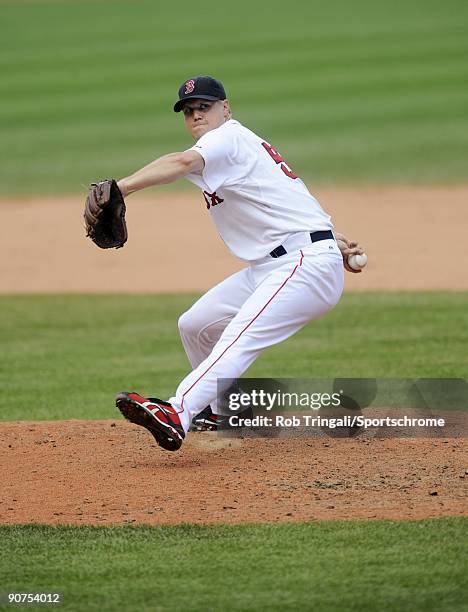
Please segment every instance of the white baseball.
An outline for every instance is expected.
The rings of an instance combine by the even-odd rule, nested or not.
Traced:
[[[367,255],[365,253],[361,254],[353,254],[349,256],[348,257],[348,265],[355,270],[359,270],[366,266],[368,259]]]

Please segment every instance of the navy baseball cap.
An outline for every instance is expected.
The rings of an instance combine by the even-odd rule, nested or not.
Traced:
[[[226,100],[226,94],[222,83],[210,76],[198,76],[189,79],[183,83],[178,92],[179,99],[174,106],[174,111],[179,113],[182,109],[185,101],[191,99],[201,99],[213,101],[222,100]]]

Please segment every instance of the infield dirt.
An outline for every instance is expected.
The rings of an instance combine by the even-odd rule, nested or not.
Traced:
[[[82,218],[84,197],[31,198],[0,201],[4,227],[9,229],[1,241],[5,256],[0,259],[0,293],[135,292],[172,292],[204,291],[243,266],[226,249],[209,218],[203,198],[196,192],[154,192],[128,197],[129,240],[123,249],[102,251],[85,238]],[[369,254],[369,263],[364,274],[346,274],[347,290],[383,290],[468,289],[466,265],[468,258],[468,242],[465,235],[468,224],[468,186],[461,187],[323,188],[312,191],[333,219],[337,230],[360,242]]]

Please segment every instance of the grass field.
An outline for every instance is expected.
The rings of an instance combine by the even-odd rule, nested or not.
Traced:
[[[115,392],[127,389],[169,398],[188,369],[188,362],[179,339],[177,325],[177,318],[196,298],[190,295],[108,295],[104,296],[1,296],[0,301],[0,327],[4,350],[4,361],[1,372],[3,392],[0,399],[0,418],[4,420],[23,419],[112,418],[117,416],[113,401]],[[436,378],[465,377],[467,369],[466,344],[460,330],[468,328],[468,293],[389,293],[347,294],[331,313],[309,325],[288,341],[267,351],[245,374],[254,377],[310,378],[317,377],[431,377]]]
[[[1,528],[2,550],[0,565],[3,592],[57,592],[63,594],[60,609],[77,611],[100,610],[258,610],[380,611],[466,611],[466,574],[468,567],[466,532],[468,520],[460,518],[398,523],[388,521],[294,524],[230,527],[204,527],[186,526],[155,528],[146,527],[98,528],[56,528],[36,526]]]
[[[91,180],[108,175],[122,177],[161,154],[191,146],[180,117],[171,112],[178,87],[189,75],[211,73],[224,80],[236,117],[276,145],[294,170],[310,182],[413,183],[467,182],[465,154],[468,131],[468,36],[468,4],[462,0],[416,0],[387,3],[370,0],[284,3],[277,0],[253,2],[238,0],[225,14],[214,0],[206,0],[200,8],[187,1],[161,4],[146,0],[112,2],[99,0],[78,2],[60,1],[1,2],[2,32],[0,43],[0,65],[4,68],[0,88],[1,168],[2,194],[80,192]]]

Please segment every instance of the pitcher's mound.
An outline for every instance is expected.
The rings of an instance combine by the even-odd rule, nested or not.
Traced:
[[[0,424],[0,454],[2,461],[3,494],[0,503],[0,523],[96,524],[149,523],[153,524],[306,521],[321,519],[408,519],[467,514],[466,498],[468,479],[466,442],[463,438],[429,439],[269,439],[259,438],[229,439],[213,434],[190,434],[180,452],[172,453],[161,450],[145,430],[119,420],[109,421],[18,422]]]

